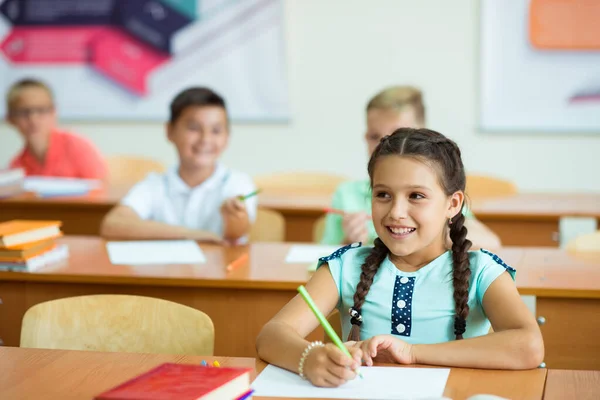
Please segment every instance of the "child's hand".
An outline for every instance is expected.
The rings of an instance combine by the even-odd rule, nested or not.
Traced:
[[[361,212],[355,213],[345,213],[342,220],[342,227],[344,232],[346,244],[347,243],[361,242],[366,243],[368,240],[368,234],[367,223],[372,219],[367,213]]]
[[[222,203],[220,211],[223,216],[228,216],[240,218],[244,217],[247,213],[245,203],[237,197],[233,197],[226,200]]]
[[[411,364],[415,363],[412,345],[407,343],[402,340],[397,338],[392,335],[378,335],[362,342],[361,341],[362,358],[367,366],[372,366],[375,358],[380,362],[393,362],[401,364]]]
[[[218,235],[211,232],[205,231],[200,231],[194,230],[190,231],[189,238],[190,239],[197,241],[210,243],[221,244],[225,244],[223,238]]]
[[[304,375],[313,385],[321,387],[336,387],[356,377],[355,371],[360,365],[362,354],[361,350],[357,347],[348,349],[353,357],[348,357],[338,348],[332,344],[327,344],[326,346],[313,349],[306,358],[304,366]]]

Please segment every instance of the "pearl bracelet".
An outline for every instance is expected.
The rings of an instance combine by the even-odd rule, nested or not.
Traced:
[[[310,342],[303,352],[300,359],[298,369],[299,376],[303,379],[307,379],[306,378],[304,374],[304,364],[306,359],[311,351],[316,348],[325,346],[323,342],[319,341]]]

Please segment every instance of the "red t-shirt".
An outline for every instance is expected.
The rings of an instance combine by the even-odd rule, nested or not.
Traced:
[[[44,162],[40,163],[36,157],[25,147],[22,152],[13,159],[10,164],[10,168],[24,168],[26,175],[63,177],[105,180],[107,176],[107,167],[100,153],[90,141],[79,136],[63,131],[56,130],[51,133],[48,150]]]

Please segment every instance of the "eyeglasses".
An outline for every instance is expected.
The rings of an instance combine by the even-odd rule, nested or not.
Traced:
[[[50,113],[54,110],[54,106],[45,106],[43,107],[38,107],[24,108],[13,110],[10,114],[12,118],[19,119],[27,119],[32,116],[37,115],[42,116],[46,115]]]

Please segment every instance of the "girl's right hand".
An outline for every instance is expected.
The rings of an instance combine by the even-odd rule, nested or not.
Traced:
[[[342,227],[344,234],[346,243],[351,243],[360,242],[364,243],[368,242],[368,232],[367,223],[371,220],[371,216],[364,212],[358,212],[356,213],[345,213],[342,220]]]
[[[349,348],[352,358],[348,357],[338,348],[332,344],[328,344],[323,347],[319,347],[312,350],[308,355],[305,361],[304,368],[304,375],[313,385],[321,387],[337,387],[356,377],[356,373],[354,371],[358,369],[360,365],[362,356],[362,351],[358,348]]]

